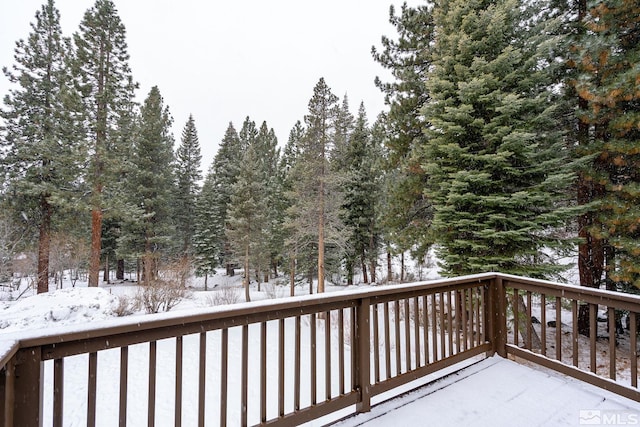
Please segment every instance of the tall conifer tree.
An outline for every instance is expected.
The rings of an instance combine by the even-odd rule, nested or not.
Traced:
[[[177,236],[180,242],[179,252],[185,257],[189,259],[193,256],[193,239],[195,231],[196,202],[199,191],[202,174],[200,170],[202,157],[195,122],[191,114],[183,130],[181,142],[176,153],[176,170],[177,190],[174,214],[176,225]]]
[[[270,269],[276,277],[278,265],[282,257],[284,235],[282,229],[285,207],[282,202],[282,194],[283,176],[280,166],[280,151],[274,130],[269,128],[266,122],[263,122],[256,137],[255,150],[257,157],[261,179],[264,184],[265,212],[265,237],[262,265],[262,271],[267,282]]]
[[[138,207],[138,213],[127,221],[121,243],[137,256],[142,256],[143,264],[143,277],[146,282],[154,280],[157,275],[159,259],[170,255],[171,239],[174,233],[171,207],[173,203],[175,173],[174,172],[173,136],[170,131],[172,119],[157,86],[153,86],[140,111],[140,130],[134,146],[133,163],[134,169],[128,178],[129,196]]]
[[[598,287],[604,279],[608,289],[627,288],[631,285],[640,286],[640,237],[638,200],[640,196],[640,156],[638,148],[640,141],[640,93],[638,89],[640,80],[640,6],[636,0],[613,0],[604,2],[585,4],[582,15],[584,27],[577,40],[574,63],[579,73],[575,87],[580,98],[578,116],[584,135],[579,154],[588,160],[581,171],[582,181],[582,203],[594,202],[592,209],[583,216],[590,221],[582,221],[585,249],[580,253],[585,265],[581,265],[581,278],[587,279],[583,285]],[[589,252],[601,254],[596,260],[599,268],[596,272],[589,271]]]
[[[243,266],[244,274],[245,301],[250,301],[249,287],[252,267],[258,275],[263,266],[264,260],[267,221],[266,188],[260,168],[260,160],[257,155],[255,141],[247,147],[243,156],[236,182],[232,187],[231,199],[228,210],[228,217],[226,233],[234,257]]]
[[[215,273],[215,269],[220,263],[220,236],[222,232],[218,222],[213,214],[216,198],[215,177],[212,165],[207,172],[202,188],[197,198],[194,236],[194,261],[196,270],[196,274],[205,276],[205,291],[207,287],[208,276]]]
[[[38,230],[37,293],[48,292],[50,244],[53,218],[63,205],[68,205],[73,198],[74,183],[78,181],[82,163],[86,155],[81,124],[81,107],[79,95],[69,71],[72,52],[70,41],[62,36],[59,12],[56,8],[53,0],[49,0],[35,15],[35,22],[31,24],[32,31],[27,39],[17,41],[15,51],[15,64],[11,70],[4,68],[4,73],[17,87],[11,90],[4,100],[6,108],[0,113],[6,124],[2,130],[1,151],[2,170],[11,198],[12,206],[28,216]]]
[[[351,264],[359,261],[364,283],[375,282],[375,269],[377,258],[378,235],[377,214],[378,205],[377,201],[380,173],[378,157],[379,153],[375,149],[368,124],[364,105],[361,103],[353,131],[349,137],[349,143],[346,153],[346,174],[344,182],[344,200],[343,211],[344,221],[350,231],[348,247],[352,250]]]
[[[333,94],[322,77],[313,90],[313,95],[309,103],[309,113],[305,117],[306,129],[301,156],[296,164],[300,179],[297,184],[298,194],[304,197],[304,201],[300,200],[295,202],[304,205],[303,214],[312,220],[315,228],[317,256],[318,292],[324,292],[325,278],[325,264],[326,254],[325,249],[328,236],[336,225],[338,210],[334,199],[337,194],[335,183],[330,180],[329,156],[335,142],[337,106],[338,97]]]
[[[127,49],[125,28],[121,21],[114,3],[110,0],[96,0],[95,5],[86,11],[80,25],[80,29],[74,36],[76,51],[76,58],[74,70],[80,80],[90,134],[91,152],[89,171],[86,179],[91,187],[91,250],[89,270],[89,286],[97,286],[100,264],[103,211],[106,205],[105,196],[110,182],[114,182],[109,175],[119,160],[112,157],[122,151],[113,149],[118,120],[123,113],[129,111],[136,86],[132,79]]]
[[[313,239],[311,235],[305,232],[305,228],[298,226],[301,215],[301,207],[295,203],[300,200],[300,196],[297,192],[301,190],[296,184],[296,165],[300,158],[302,150],[302,141],[304,137],[305,130],[301,122],[297,121],[291,130],[281,158],[281,168],[283,175],[283,202],[286,207],[285,215],[283,220],[284,244],[288,260],[287,266],[290,280],[290,295],[294,297],[296,276],[299,271],[310,272],[310,266],[304,265],[302,261],[312,257],[304,256],[304,251],[309,248]]]
[[[381,224],[385,230],[388,247],[401,255],[401,280],[404,279],[404,253],[412,248],[418,257],[423,257],[431,242],[429,232],[433,215],[432,204],[423,192],[428,178],[422,166],[422,152],[420,148],[426,139],[421,129],[427,125],[421,111],[430,98],[425,83],[431,63],[431,53],[435,30],[431,7],[426,5],[413,7],[404,4],[397,15],[394,7],[390,7],[390,21],[397,31],[397,40],[387,37],[382,38],[382,50],[373,49],[374,59],[392,72],[394,80],[386,83],[377,77],[376,84],[385,94],[385,101],[389,106],[389,111],[384,119],[386,158],[385,190],[387,201],[383,207],[385,212],[381,219]]]
[[[333,94],[322,77],[314,88],[314,93],[309,103],[309,113],[305,117],[306,129],[299,155],[292,172],[294,183],[294,192],[298,198],[290,209],[290,218],[289,227],[296,229],[295,234],[302,236],[312,233],[315,237],[318,292],[325,292],[326,244],[336,246],[335,254],[340,248],[343,237],[339,215],[341,201],[336,180],[332,179],[330,164],[330,155],[335,143],[337,106],[338,98]]]
[[[237,180],[243,152],[240,138],[233,124],[229,123],[219,149],[208,172],[202,194],[198,202],[198,228],[197,226],[199,267],[201,271],[210,271],[219,264],[225,265],[227,275],[234,276],[234,264],[227,241],[225,233],[228,219],[227,211],[231,200],[232,188]],[[218,261],[212,264],[217,257]]]
[[[440,0],[434,6],[434,22],[438,29],[433,50],[433,67],[428,76],[427,85],[431,99],[422,111],[430,125],[425,131],[428,141],[424,147],[424,169],[429,174],[427,192],[435,206],[434,228],[441,247],[442,266],[446,274],[457,275],[491,270],[536,277],[548,277],[561,269],[543,254],[542,248],[557,248],[569,243],[556,238],[552,233],[555,227],[561,226],[571,212],[557,204],[573,176],[566,169],[561,134],[556,130],[554,93],[550,90],[552,81],[547,68],[554,60],[545,56],[551,40],[535,37],[542,33],[533,9],[514,0]]]

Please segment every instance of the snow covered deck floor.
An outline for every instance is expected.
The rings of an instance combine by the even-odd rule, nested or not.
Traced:
[[[371,412],[357,415],[334,425],[342,427],[383,427],[396,425],[409,426],[427,425],[432,426],[568,426],[591,425],[640,425],[640,403],[606,391],[591,385],[539,367],[533,368],[496,356],[485,360],[410,393],[373,407]]]

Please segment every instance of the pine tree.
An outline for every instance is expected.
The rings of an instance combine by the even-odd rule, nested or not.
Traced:
[[[338,98],[333,94],[322,77],[314,88],[314,94],[309,102],[309,114],[305,116],[306,129],[299,155],[291,175],[294,180],[293,192],[297,198],[289,211],[290,220],[289,227],[296,229],[295,234],[301,237],[311,234],[315,235],[315,247],[317,255],[318,292],[324,292],[327,244],[335,248],[331,253],[336,257],[342,249],[344,237],[339,216],[340,204],[340,192],[336,181],[332,175],[329,163],[330,155],[335,142],[337,102]]]
[[[194,261],[196,270],[196,274],[205,276],[205,290],[207,290],[208,275],[215,274],[215,269],[220,263],[220,256],[221,252],[219,236],[223,233],[223,228],[218,228],[219,223],[212,212],[216,199],[215,178],[213,167],[210,167],[207,173],[201,190],[197,198],[195,212],[194,249]]]
[[[38,244],[37,293],[48,292],[50,244],[53,218],[65,207],[69,208],[76,196],[74,189],[86,154],[83,142],[80,98],[69,70],[70,58],[72,54],[70,40],[62,36],[59,11],[55,7],[53,0],[49,0],[35,15],[35,23],[31,24],[32,31],[27,40],[18,40],[15,50],[15,64],[11,70],[3,67],[3,72],[16,87],[3,99],[6,107],[0,114],[5,121],[3,129],[0,154],[7,193],[13,195],[10,199],[14,208],[29,215],[31,222],[39,228]]]
[[[342,100],[342,104],[336,108],[335,131],[333,146],[331,153],[331,164],[334,170],[338,172],[343,171],[349,166],[348,154],[351,134],[354,130],[355,122],[354,116],[350,111],[348,97],[346,94]]]
[[[356,261],[360,262],[364,283],[369,283],[368,268],[371,274],[371,281],[375,282],[375,268],[377,260],[378,234],[377,217],[378,199],[378,190],[380,182],[379,163],[378,158],[379,152],[375,149],[363,104],[361,104],[359,110],[354,129],[349,138],[349,143],[345,158],[346,162],[346,170],[343,211],[345,225],[350,229],[349,246],[352,250],[352,259],[347,261],[347,265]]]
[[[295,296],[295,280],[297,271],[305,271],[309,270],[308,266],[301,265],[300,261],[307,258],[304,256],[300,256],[301,250],[309,246],[308,241],[312,241],[312,238],[307,239],[308,235],[301,233],[302,227],[297,227],[299,220],[300,212],[296,203],[300,198],[296,191],[296,165],[300,157],[305,130],[301,122],[298,120],[291,130],[281,158],[280,167],[283,174],[282,195],[282,199],[284,215],[282,228],[284,235],[284,248],[287,254],[286,257],[288,261],[286,264],[290,280],[290,295]]]
[[[175,197],[176,202],[174,212],[177,231],[177,236],[181,241],[180,252],[189,260],[193,254],[193,239],[195,231],[196,202],[197,196],[200,190],[199,185],[202,175],[200,170],[202,157],[195,122],[191,114],[182,132],[181,144],[176,153],[176,167],[177,193]]]
[[[255,140],[247,148],[243,156],[236,182],[232,188],[231,201],[229,205],[226,233],[234,258],[243,265],[244,273],[244,278],[243,282],[246,302],[250,301],[249,289],[252,266],[258,275],[264,261],[266,235],[265,234],[268,217],[264,214],[267,210],[265,194],[266,190],[260,166],[260,161],[256,152]]]
[[[243,152],[240,138],[232,123],[229,123],[219,149],[214,159],[206,178],[201,197],[198,202],[197,238],[199,242],[197,252],[199,259],[198,263],[200,271],[212,271],[217,265],[224,265],[228,276],[234,276],[234,265],[225,234],[228,219],[227,210],[231,199],[232,187],[237,180]]]
[[[376,203],[375,207],[378,251],[383,246],[386,253],[386,279],[377,279],[389,283],[393,281],[393,274],[392,235],[395,231],[395,228],[389,226],[390,222],[387,215],[390,210],[390,206],[392,198],[390,191],[395,175],[393,170],[386,170],[389,163],[389,151],[386,144],[389,138],[389,133],[387,127],[387,116],[385,112],[380,112],[371,129],[371,133],[372,147],[375,154],[373,164],[378,172],[376,194]]]
[[[584,249],[580,255],[587,260],[591,251],[601,255],[597,259],[600,270],[580,276],[585,278],[583,285],[598,287],[601,283],[604,271],[607,289],[628,288],[632,285],[640,286],[640,233],[637,226],[640,215],[637,203],[640,193],[637,188],[640,181],[640,155],[637,150],[640,137],[640,93],[638,89],[640,74],[637,65],[640,61],[640,6],[636,1],[622,0],[595,3],[587,12],[586,3],[582,14],[584,27],[577,40],[575,66],[580,73],[574,85],[580,98],[578,115],[580,127],[584,134],[579,154],[586,160],[582,173],[582,204],[592,203],[592,209],[583,216],[589,220],[583,222]]]
[[[274,278],[278,273],[278,266],[281,260],[284,242],[284,236],[282,230],[282,226],[284,219],[284,207],[282,203],[282,192],[283,176],[280,167],[280,151],[274,130],[268,128],[267,123],[263,121],[255,141],[255,150],[258,161],[259,170],[264,187],[265,213],[266,222],[264,250],[260,251],[264,258],[261,262],[261,269],[265,277],[265,283],[268,279],[269,270],[273,270]]]
[[[109,277],[110,260],[115,260],[117,264],[116,271],[116,279],[123,280],[124,274],[125,260],[118,243],[125,221],[129,218],[136,216],[139,211],[134,201],[129,198],[127,185],[129,177],[134,173],[136,166],[131,162],[134,157],[134,142],[138,139],[140,119],[137,105],[129,102],[129,107],[120,111],[113,137],[109,146],[109,156],[114,160],[111,165],[110,173],[105,175],[108,179],[108,185],[104,194],[109,203],[109,209],[105,210],[103,220],[102,255],[104,259],[104,276],[107,281]]]
[[[373,59],[392,72],[394,80],[386,83],[377,77],[376,84],[385,95],[385,101],[389,106],[389,110],[380,126],[385,129],[386,171],[384,182],[386,202],[382,208],[386,211],[381,217],[381,225],[385,232],[390,258],[392,250],[401,255],[402,263],[400,277],[404,280],[404,253],[412,248],[416,258],[423,258],[432,241],[429,235],[433,214],[431,202],[425,196],[424,190],[428,178],[422,166],[423,162],[420,147],[426,142],[422,130],[427,125],[421,111],[430,98],[425,83],[431,63],[431,53],[435,29],[431,7],[427,6],[410,7],[404,4],[399,15],[395,15],[395,9],[390,7],[390,23],[396,28],[398,40],[382,37],[383,50],[379,52],[373,47]]]
[[[174,140],[170,131],[172,119],[168,109],[164,104],[158,88],[154,85],[140,110],[140,131],[135,144],[132,162],[135,166],[135,171],[127,178],[131,198],[139,208],[139,214],[128,219],[122,239],[123,246],[129,248],[130,253],[141,256],[143,261],[143,281],[148,282],[157,278],[158,264],[160,259],[169,255],[171,239],[174,234],[171,208],[175,192],[174,183],[175,177],[173,148]]]
[[[434,22],[438,29],[432,54],[433,66],[426,83],[431,99],[422,111],[430,125],[425,131],[429,142],[424,146],[425,170],[428,174],[427,193],[435,205],[434,229],[441,251],[442,267],[447,275],[458,275],[491,270],[537,277],[547,277],[559,271],[559,267],[543,254],[542,248],[558,249],[572,242],[558,240],[551,232],[573,213],[570,209],[559,208],[559,202],[572,177],[566,168],[561,134],[556,130],[554,94],[551,90],[552,76],[542,65],[553,66],[553,58],[545,57],[550,43],[538,25],[534,9],[520,5],[514,0],[489,1],[481,0],[441,0],[434,6]]]
[[[91,185],[91,250],[89,272],[89,286],[97,286],[100,263],[103,212],[106,206],[105,195],[108,191],[108,183],[112,182],[112,169],[120,159],[112,157],[120,152],[110,147],[114,142],[118,119],[123,113],[129,111],[136,86],[133,81],[128,63],[129,58],[125,36],[125,28],[118,15],[114,3],[110,0],[96,0],[94,6],[87,10],[80,24],[80,29],[74,36],[76,55],[74,70],[81,82],[81,88],[88,119],[87,125],[91,131],[91,158],[86,181]]]

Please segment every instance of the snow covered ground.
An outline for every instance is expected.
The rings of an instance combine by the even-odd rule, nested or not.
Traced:
[[[449,427],[456,426],[567,426],[590,425],[640,425],[640,404],[582,382],[562,376],[554,372],[522,365],[498,356],[494,356],[415,391],[374,407],[370,413],[361,414],[337,424],[338,427],[354,427],[362,425],[369,427],[385,427],[400,423],[406,426],[424,425]]]
[[[495,357],[433,383],[422,389],[375,407],[372,412],[344,421],[341,425],[348,427],[359,425],[386,426],[401,422],[406,425],[568,425],[595,424],[596,416],[599,422],[608,421],[614,416],[621,422],[640,424],[640,404],[554,373],[528,367]],[[0,352],[21,336],[62,331],[92,324],[106,326],[149,317],[140,308],[128,317],[117,318],[123,295],[131,299],[140,289],[131,282],[102,285],[98,288],[86,288],[86,282],[78,282],[75,287],[67,287],[40,295],[26,294],[16,301],[10,300],[25,289],[12,292],[0,292]],[[154,316],[177,315],[202,311],[225,302],[243,302],[240,275],[232,278],[219,274],[209,279],[209,291],[204,291],[203,281],[192,281],[190,294],[169,313]],[[86,425],[87,355],[68,357],[65,362],[65,425]],[[99,353],[98,392],[98,425],[113,425],[117,420],[118,388],[119,351],[108,350]],[[148,346],[131,346],[129,353],[129,388],[139,390],[129,403],[129,425],[145,425],[148,375]],[[158,378],[159,395],[156,417],[158,425],[171,425],[173,421],[173,373],[176,359],[172,356],[174,341],[164,340],[158,343],[158,372],[166,372],[166,378]],[[197,361],[187,356],[194,353],[197,360],[197,337],[185,337],[185,384],[197,384]],[[254,301],[289,296],[289,289],[286,285],[262,284],[260,292],[254,284],[250,295]],[[196,425],[197,391],[195,387],[186,387],[184,391],[183,425]],[[219,348],[219,341],[214,334],[208,342],[207,354],[214,358]],[[52,362],[47,362],[45,368],[45,389],[52,389]],[[239,393],[239,375],[230,375],[229,395]],[[239,409],[230,402],[229,425],[238,425]],[[230,332],[229,348],[239,347],[239,333]],[[270,392],[270,414],[277,410],[276,393]],[[207,408],[207,420],[217,420],[217,408]],[[211,384],[206,394],[215,400],[219,390]],[[250,383],[260,376],[256,364],[252,364],[255,371],[249,373]],[[422,278],[434,279],[438,276],[434,269],[423,273]],[[45,401],[45,414],[51,414],[52,401],[48,397]],[[308,294],[307,284],[296,288],[296,294]],[[323,425],[331,420],[326,418],[312,422],[308,425]],[[347,290],[346,286],[328,286],[327,291]],[[45,425],[51,425],[50,415],[45,415]],[[421,382],[433,381],[438,378],[432,375]],[[259,419],[249,417],[249,423],[257,423]],[[258,387],[250,387],[250,393],[257,393]],[[382,401],[392,396],[386,395],[375,400]],[[438,375],[450,373],[451,369]],[[288,329],[287,336],[293,336]]]

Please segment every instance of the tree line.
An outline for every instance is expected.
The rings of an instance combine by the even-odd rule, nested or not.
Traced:
[[[99,0],[87,12],[72,40],[61,35],[58,11],[51,0],[38,12],[29,38],[16,43],[15,65],[4,72],[16,86],[4,99],[2,136],[3,204],[19,232],[27,226],[38,249],[38,291],[47,290],[49,242],[52,230],[72,230],[82,239],[90,229],[89,284],[96,286],[100,267],[126,259],[140,260],[143,280],[153,280],[162,262],[183,259],[205,277],[224,265],[229,275],[242,268],[247,300],[249,280],[263,281],[287,271],[291,288],[303,279],[322,292],[327,281],[351,283],[357,273],[367,282],[390,280],[390,257],[407,253],[422,260],[430,247],[436,247],[443,274],[451,276],[492,270],[535,277],[554,278],[565,268],[556,258],[577,248],[580,285],[632,291],[640,283],[638,191],[640,150],[640,70],[640,6],[633,0],[592,1],[438,0],[414,7],[390,8],[390,20],[398,34],[382,37],[382,46],[373,50],[373,59],[393,74],[391,81],[376,80],[389,108],[370,125],[362,104],[354,117],[346,96],[340,101],[322,77],[316,84],[303,119],[294,125],[282,150],[272,129],[247,117],[239,130],[230,122],[210,169],[201,177],[199,141],[193,117],[186,122],[178,150],[174,152],[170,114],[156,86],[140,107],[132,101],[136,85],[129,70],[124,28],[111,1]],[[377,278],[379,259],[387,253],[387,278]]]

